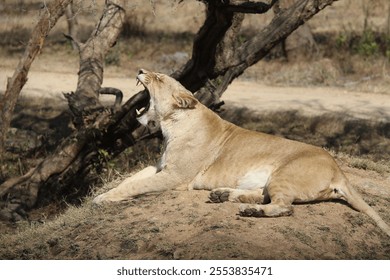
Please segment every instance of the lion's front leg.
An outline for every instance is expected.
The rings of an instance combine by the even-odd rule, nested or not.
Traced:
[[[118,200],[109,200],[111,196],[111,199],[115,199],[115,197],[112,193],[115,189],[119,188],[124,189],[122,188],[126,188],[126,186],[130,186],[132,182],[150,177],[156,174],[157,172],[157,167],[153,166],[149,166],[136,173],[132,176],[127,178],[120,183],[116,188],[112,189],[111,190],[96,197],[93,201],[93,203],[98,204],[100,204],[105,201],[120,201]]]
[[[127,178],[120,184],[125,184],[131,181],[139,180],[142,179],[150,177],[156,174],[158,170],[156,166],[149,166],[136,173],[132,176],[128,178]]]
[[[107,202],[115,202],[128,200],[135,196],[147,193],[154,192],[159,192],[167,190],[174,189],[178,187],[181,181],[179,177],[168,173],[163,171],[156,173],[157,169],[155,168],[153,174],[153,169],[149,167],[129,178],[125,180],[115,188],[114,188],[107,192],[96,197],[92,202],[96,204],[101,204]]]

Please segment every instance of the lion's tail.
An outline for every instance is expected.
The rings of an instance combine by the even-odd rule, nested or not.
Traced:
[[[366,214],[374,220],[380,229],[381,228],[390,238],[390,226],[378,215],[376,211],[367,204],[356,190],[347,183],[347,184],[346,188],[342,191],[344,191],[344,197],[347,202],[355,209]]]

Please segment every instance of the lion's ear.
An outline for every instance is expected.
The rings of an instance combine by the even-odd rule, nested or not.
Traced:
[[[198,100],[194,97],[184,92],[173,93],[173,97],[175,101],[175,106],[176,104],[177,108],[186,109],[193,109],[198,102]]]

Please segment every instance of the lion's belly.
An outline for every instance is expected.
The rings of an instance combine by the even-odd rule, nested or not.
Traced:
[[[218,188],[234,188],[242,189],[251,190],[259,188],[264,188],[269,182],[271,177],[272,169],[270,166],[264,166],[250,167],[244,168],[236,166],[230,166],[230,168],[226,168],[222,169],[212,167],[199,173],[191,183],[189,187],[190,189],[194,189],[211,190]]]

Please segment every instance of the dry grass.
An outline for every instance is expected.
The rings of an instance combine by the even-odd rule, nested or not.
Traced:
[[[390,162],[386,160],[380,161],[374,161],[367,158],[363,158],[349,155],[341,152],[337,153],[332,150],[328,151],[332,154],[332,156],[338,159],[342,162],[354,168],[365,170],[370,170],[378,173],[379,174],[385,175],[389,173],[390,173]]]

